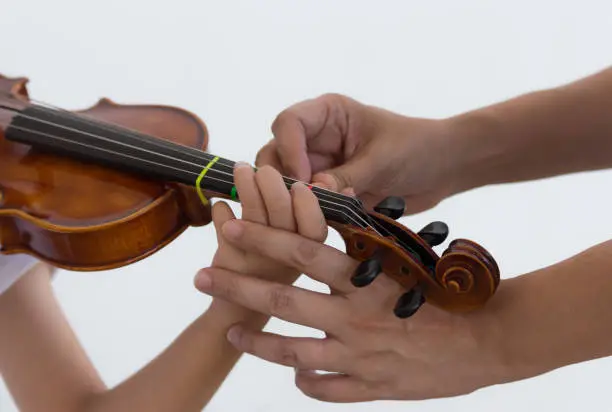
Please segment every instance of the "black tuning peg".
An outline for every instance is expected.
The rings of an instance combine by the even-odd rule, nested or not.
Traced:
[[[415,314],[424,302],[425,301],[424,297],[421,292],[418,288],[414,288],[408,292],[404,293],[398,300],[394,309],[394,313],[397,317],[402,318],[406,318],[410,317]]]
[[[375,257],[367,260],[362,261],[356,269],[353,276],[351,278],[351,283],[356,287],[363,287],[368,285],[374,281],[377,276],[381,273],[382,269],[381,263],[377,257]]]
[[[443,222],[439,221],[435,221],[427,225],[418,232],[418,235],[427,243],[431,246],[437,246],[445,241],[449,233],[449,229],[447,225]]]
[[[395,220],[403,216],[405,209],[405,202],[403,198],[399,197],[392,197],[394,196],[386,198],[373,208],[376,212],[386,216]]]

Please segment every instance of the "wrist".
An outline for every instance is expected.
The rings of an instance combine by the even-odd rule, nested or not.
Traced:
[[[612,280],[608,273],[611,262],[612,240],[601,244],[556,264],[534,272],[504,281],[486,311],[493,321],[498,350],[499,383],[508,382],[534,377],[569,365],[612,355],[612,330],[602,326],[612,323]]]
[[[507,152],[504,142],[500,138],[503,127],[499,118],[483,110],[478,110],[441,120],[444,130],[440,137],[446,160],[446,176],[450,186],[447,191],[452,195],[495,183],[498,172],[504,162],[504,157]]]
[[[207,319],[223,328],[228,328],[237,323],[243,324],[247,327],[253,329],[263,329],[270,317],[266,315],[256,312],[244,307],[216,298],[214,298],[205,315]]]
[[[497,332],[496,383],[507,383],[534,377],[566,365],[563,343],[556,331],[551,329],[551,313],[547,307],[538,303],[538,291],[542,285],[537,273],[533,273],[506,280],[503,284],[505,286],[494,305],[492,318]]]

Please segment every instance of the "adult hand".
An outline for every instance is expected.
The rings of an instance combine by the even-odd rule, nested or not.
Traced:
[[[406,202],[406,213],[416,213],[432,207],[446,197],[464,189],[454,168],[456,162],[463,157],[450,143],[451,132],[445,121],[405,117],[385,110],[362,104],[345,96],[329,94],[291,106],[279,114],[272,125],[273,139],[260,150],[257,156],[256,166],[271,165],[288,176],[339,192],[351,191],[364,202],[366,207],[371,208],[388,196],[402,196]]]
[[[242,250],[274,260],[329,286],[336,293],[328,295],[269,281],[214,267],[202,270],[196,278],[196,287],[202,292],[290,322],[325,331],[326,338],[294,338],[256,331],[237,325],[230,330],[228,337],[236,348],[266,360],[298,369],[295,383],[305,394],[320,400],[335,402],[351,402],[388,399],[414,400],[459,395],[502,381],[505,375],[504,361],[499,349],[500,335],[490,310],[466,315],[451,314],[425,304],[418,313],[405,321],[394,316],[393,308],[398,298],[403,292],[397,283],[382,274],[366,288],[356,288],[349,282],[358,262],[334,248],[292,233],[241,220],[232,220],[221,228],[224,239]],[[319,370],[333,373],[322,375],[311,372]]]

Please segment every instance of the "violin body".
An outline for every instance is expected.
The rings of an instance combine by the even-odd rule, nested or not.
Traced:
[[[31,101],[28,95],[25,78],[10,79],[0,75],[0,254],[27,253],[60,268],[78,271],[107,270],[130,264],[153,254],[171,242],[189,227],[207,225],[212,221],[209,199],[214,197],[240,201],[233,180],[234,162],[207,153],[209,137],[205,124],[193,114],[175,107],[156,105],[121,105],[104,98],[91,108],[72,112],[45,108]],[[416,233],[395,221],[401,214],[391,198],[385,200],[387,214],[366,210],[358,199],[311,186],[329,225],[340,233],[346,244],[346,253],[361,262],[351,280],[356,287],[366,287],[382,272],[408,290],[399,300],[395,312],[398,317],[411,317],[425,301],[448,311],[463,312],[481,308],[496,291],[500,281],[499,270],[493,257],[480,245],[465,239],[455,239],[439,257],[432,248],[445,240],[448,230],[442,222],[435,222]],[[297,181],[283,177],[287,188]]]
[[[10,112],[0,110],[0,242],[2,254],[27,253],[61,268],[83,271],[111,269],[143,259],[164,247],[190,226],[207,225],[211,220],[210,206],[202,204],[193,187],[144,178],[130,173],[49,153],[28,145],[8,141],[4,137],[5,128],[10,121]],[[149,105],[120,105],[102,98],[96,105],[79,113],[202,150],[206,150],[209,138],[205,124],[193,114],[173,107]],[[10,79],[0,76],[0,103],[13,106],[28,102],[27,79]]]

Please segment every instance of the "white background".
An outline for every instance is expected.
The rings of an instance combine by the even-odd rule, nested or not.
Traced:
[[[432,117],[448,116],[540,88],[556,86],[612,65],[612,4],[608,1],[457,1],[279,1],[85,1],[3,0],[0,25],[0,71],[8,76],[29,76],[31,97],[72,109],[86,107],[104,95],[122,103],[157,103],[183,106],[202,117],[211,131],[211,152],[231,159],[253,161],[257,151],[271,136],[269,127],[276,114],[291,103],[327,92],[338,92],[409,115]],[[109,385],[115,385],[151,360],[193,319],[206,308],[210,300],[193,289],[192,280],[197,269],[209,264],[216,247],[212,226],[189,231],[159,254],[126,269],[91,274],[61,272],[55,283],[58,296],[89,355]],[[469,237],[485,245],[496,257],[506,278],[557,262],[608,238],[612,228],[609,172],[577,175],[530,183],[480,189],[448,200],[430,211],[402,220],[415,230],[434,219],[446,220],[451,228],[451,237]],[[213,411],[398,411],[570,411],[586,408],[592,411],[608,411],[612,360],[608,359],[570,367],[530,380],[484,390],[459,398],[421,402],[392,402],[351,405],[324,404],[306,397],[294,387],[292,370],[245,356],[206,410]],[[274,321],[268,329],[288,334],[311,334],[304,329]],[[6,390],[0,390],[0,411],[7,412],[16,410]],[[335,235],[328,242],[343,248]]]

